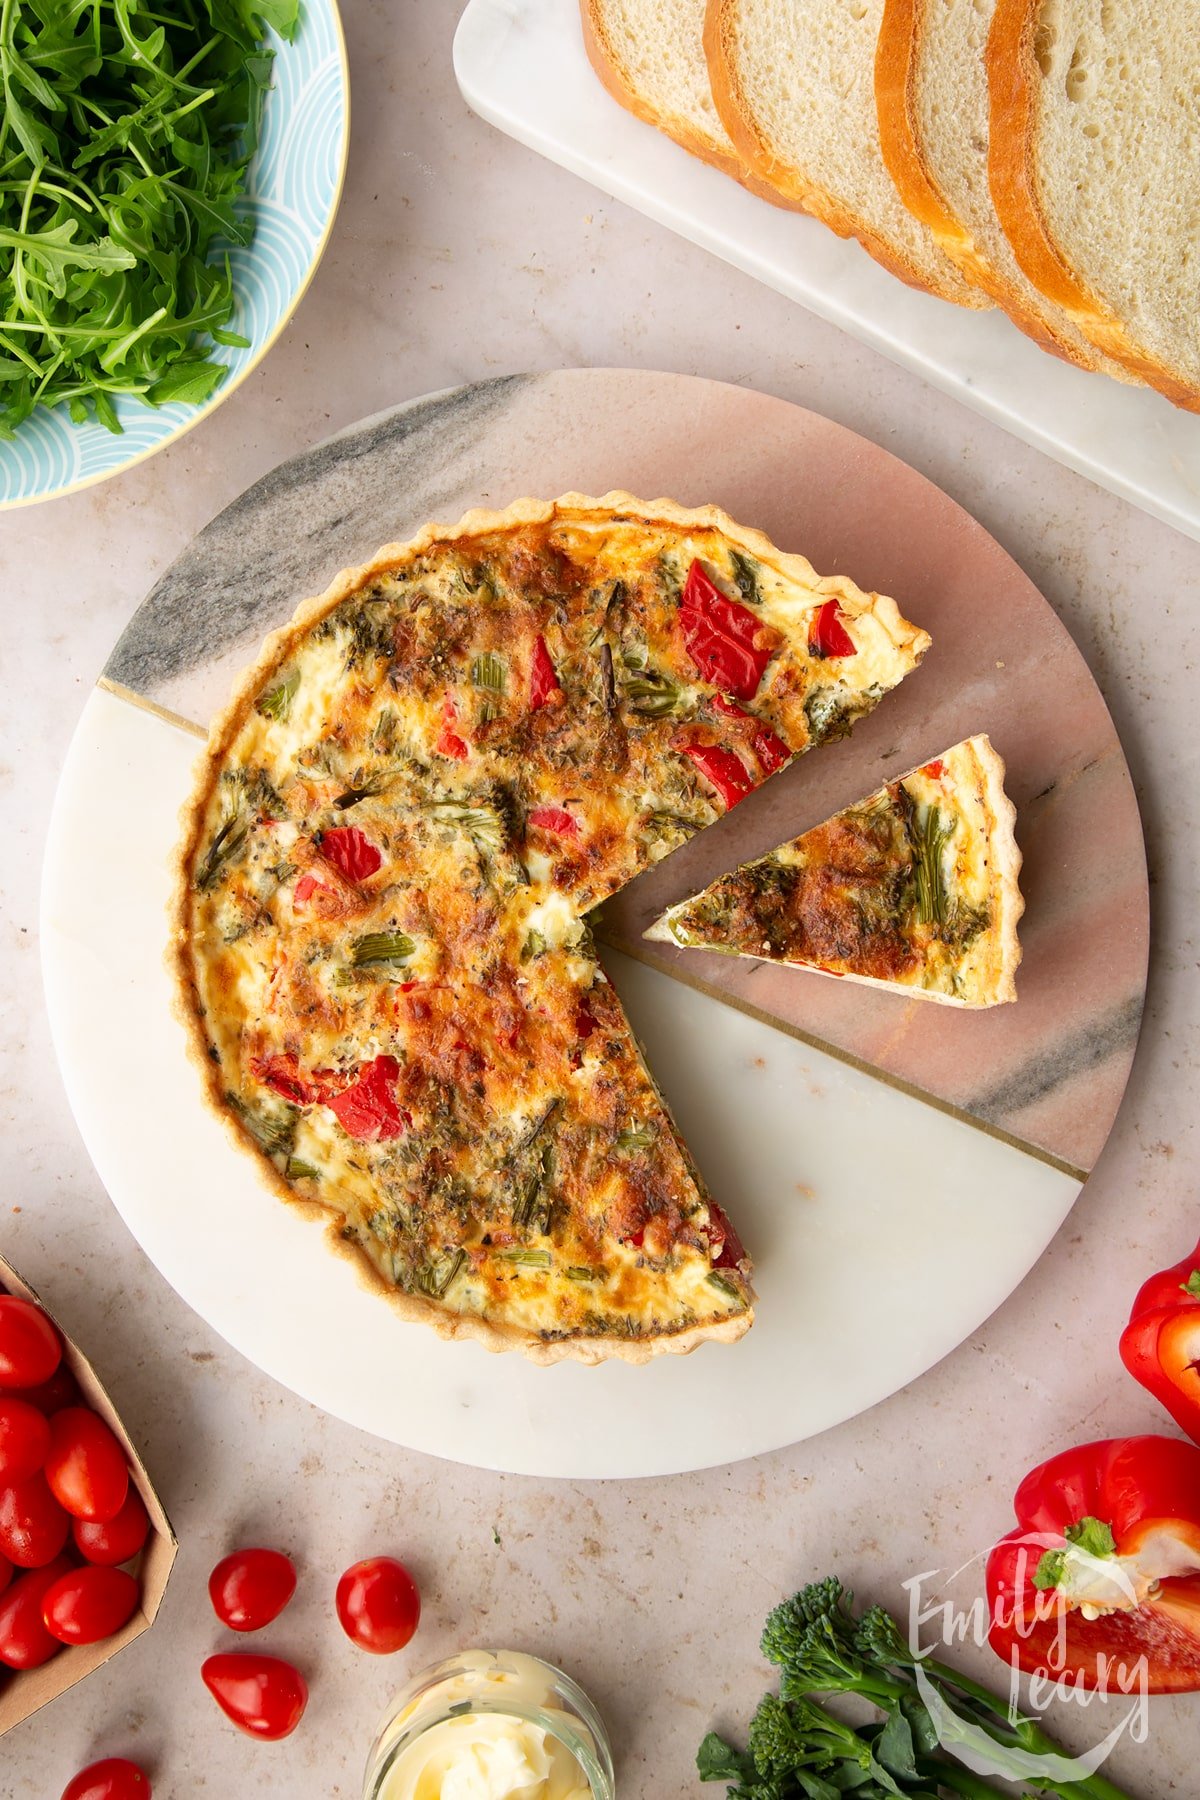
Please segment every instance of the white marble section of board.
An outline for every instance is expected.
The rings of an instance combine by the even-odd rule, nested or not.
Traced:
[[[741,1343],[647,1365],[539,1368],[402,1323],[325,1244],[321,1229],[277,1200],[201,1099],[164,961],[170,857],[199,744],[193,736],[101,689],[90,697],[67,760],[51,825],[43,888],[42,943],[50,1020],[69,1099],[100,1176],[135,1237],[181,1296],[256,1365],[335,1415],[405,1446],[489,1468],[563,1478],[658,1476],[738,1460],[808,1437],[883,1399],[949,1352],[1007,1297],[1048,1243],[1078,1194],[1078,1184],[1058,1171],[869,1077],[650,971],[614,958],[614,977],[679,1123],[715,1193],[727,1204],[758,1260],[759,1320]]]
[[[623,110],[605,91],[586,60],[579,29],[578,0],[470,0],[455,39],[455,69],[465,100],[490,123],[866,341],[1047,454],[1194,537],[1200,538],[1200,418],[1174,408],[1160,396],[1075,369],[1037,348],[998,312],[971,313],[910,289],[877,266],[855,243],[842,240],[816,222],[763,202]],[[658,293],[651,303],[669,306],[670,295]]]

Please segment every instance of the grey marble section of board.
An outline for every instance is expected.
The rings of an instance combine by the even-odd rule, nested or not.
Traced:
[[[341,568],[363,561],[385,542],[405,537],[430,518],[455,517],[465,506],[487,497],[494,429],[521,390],[538,378],[514,375],[416,400],[367,419],[276,467],[213,519],[155,586],[117,643],[104,669],[104,678],[202,723],[224,699],[234,674],[252,659],[260,639],[287,619],[300,601],[323,590]]]

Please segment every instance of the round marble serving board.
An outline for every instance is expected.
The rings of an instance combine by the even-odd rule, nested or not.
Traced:
[[[883,1398],[949,1351],[1010,1293],[1060,1225],[1113,1124],[1134,1050],[1145,982],[1148,907],[1141,830],[1127,768],[1101,696],[1062,625],[1009,557],[943,493],[878,447],[819,417],[767,396],[691,377],[586,369],[504,379],[428,397],[366,421],[272,471],[211,523],[152,591],[115,647],[69,752],[52,825],[43,897],[43,953],[52,1026],[72,1104],[97,1167],[134,1234],[181,1295],[256,1363],[327,1409],[399,1443],[487,1466],[554,1476],[662,1474],[727,1461],[799,1440]],[[541,1369],[403,1324],[326,1247],[316,1226],[276,1200],[200,1101],[163,963],[170,855],[202,728],[264,636],[337,572],[425,522],[518,497],[617,488],[692,504],[714,501],[817,564],[889,593],[935,640],[923,666],[844,742],[807,757],[628,889],[605,910],[608,939],[645,960],[606,959],[685,1137],[755,1253],[760,1301],[755,1327],[741,1343],[647,1365]],[[642,944],[639,932],[660,907],[975,731],[987,731],[1007,762],[1025,863],[1024,957],[1017,1006],[970,1015],[763,965]],[[110,1049],[115,1019],[146,1074],[133,1091]]]

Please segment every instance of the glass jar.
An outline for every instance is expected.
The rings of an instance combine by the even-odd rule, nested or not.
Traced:
[[[421,1671],[399,1692],[381,1727],[367,1763],[363,1800],[440,1800],[443,1780],[452,1794],[496,1800],[528,1795],[549,1800],[615,1800],[611,1749],[603,1722],[589,1699],[568,1675],[545,1661],[518,1651],[466,1651]]]

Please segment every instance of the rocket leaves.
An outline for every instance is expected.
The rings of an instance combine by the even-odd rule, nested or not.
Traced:
[[[249,242],[253,223],[239,203],[257,143],[273,55],[262,42],[266,25],[290,40],[298,26],[299,0],[180,0],[154,11],[142,0],[0,0],[0,436],[9,436],[37,405],[66,405],[75,420],[93,417],[119,432],[114,399],[129,394],[153,404],[207,400],[227,372],[211,355],[212,343],[243,347],[247,340],[229,329],[235,298],[225,247]]]

